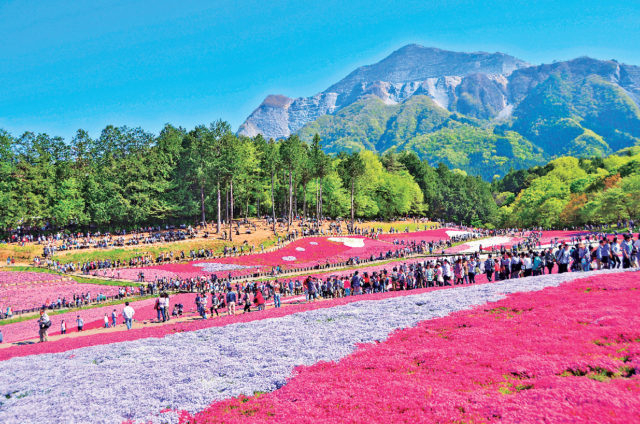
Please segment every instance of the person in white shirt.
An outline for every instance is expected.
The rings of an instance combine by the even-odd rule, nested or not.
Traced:
[[[44,308],[40,310],[40,317],[38,320],[39,328],[39,332],[40,342],[44,342],[48,341],[48,330],[51,325],[51,322]]]
[[[524,271],[523,276],[527,277],[532,275],[532,262],[531,258],[529,254],[525,254],[522,260]]]
[[[133,308],[129,305],[129,301],[125,303],[125,307],[123,310],[122,315],[125,321],[128,330],[130,330],[132,326],[132,320],[135,312]]]

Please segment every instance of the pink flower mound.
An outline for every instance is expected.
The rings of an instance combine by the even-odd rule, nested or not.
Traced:
[[[357,236],[350,237],[364,239],[364,247],[349,247],[343,243],[331,241],[324,237],[314,237],[299,239],[283,248],[272,252],[251,254],[242,256],[200,260],[179,264],[166,264],[121,271],[121,278],[133,280],[137,279],[139,272],[144,272],[146,281],[152,281],[157,276],[161,277],[174,275],[185,278],[202,275],[208,275],[213,274],[194,264],[208,263],[246,265],[248,268],[231,271],[222,271],[213,273],[221,277],[250,275],[261,270],[270,271],[274,266],[279,266],[285,269],[313,267],[319,265],[331,264],[344,262],[353,257],[367,258],[398,248],[390,243]],[[294,261],[282,260],[286,257],[295,257]],[[303,248],[304,252],[296,249]]]
[[[104,327],[104,314],[106,313],[111,324],[111,312],[116,309],[118,316],[117,322],[119,326],[124,323],[121,314],[124,307],[124,303],[119,305],[107,306],[79,311],[74,311],[56,315],[50,315],[52,326],[48,335],[56,335],[60,334],[60,325],[62,320],[65,320],[67,327],[67,333],[72,333],[77,332],[76,318],[79,314],[85,322],[84,329],[87,330]],[[29,320],[1,326],[5,343],[10,343],[37,338],[38,336],[38,323],[34,320]],[[130,302],[135,311],[135,319],[140,321],[154,319],[158,316],[154,307],[156,298]],[[182,303],[184,306],[184,314],[195,312],[195,294],[179,294],[170,296],[170,313],[175,303]]]
[[[80,295],[89,292],[93,298],[100,293],[109,296],[117,294],[119,287],[88,284],[80,284],[75,281],[66,279],[59,275],[33,272],[0,272],[0,307],[11,306],[14,311],[39,307],[44,304],[48,304],[60,298],[72,299],[74,294]]]
[[[0,287],[15,285],[22,285],[35,282],[52,281],[62,280],[62,276],[55,274],[35,272],[22,272],[0,271]]]
[[[194,417],[183,417],[183,423],[358,423],[373,422],[396,423],[434,422],[445,423],[541,423],[623,423],[640,422],[640,376],[640,315],[636,312],[640,298],[640,280],[635,272],[586,278],[538,292],[515,294],[504,300],[438,319],[426,321],[414,328],[398,331],[383,343],[363,346],[356,352],[337,363],[322,363],[298,369],[287,385],[277,391],[259,396],[242,397],[216,403]]]

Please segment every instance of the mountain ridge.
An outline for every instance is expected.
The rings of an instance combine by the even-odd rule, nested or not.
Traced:
[[[252,113],[238,130],[239,135],[256,136],[259,132],[268,138],[282,138],[297,133],[307,142],[316,132],[322,137],[324,150],[334,152],[366,148],[377,151],[410,149],[433,162],[437,160],[489,179],[493,176],[484,156],[469,139],[493,152],[499,144],[513,154],[504,156],[506,165],[497,166],[497,175],[503,175],[510,159],[515,167],[530,166],[566,154],[581,156],[604,155],[640,143],[640,67],[611,60],[598,60],[586,56],[548,64],[532,65],[518,58],[501,53],[474,52],[470,53],[454,52],[411,44],[398,49],[377,63],[359,67],[324,91],[310,97],[292,98],[280,95],[270,96]],[[445,111],[447,128],[438,127]],[[476,168],[472,162],[480,154],[483,159]],[[433,142],[450,145],[433,146]],[[504,134],[510,134],[505,145]],[[460,151],[465,145],[469,152]]]

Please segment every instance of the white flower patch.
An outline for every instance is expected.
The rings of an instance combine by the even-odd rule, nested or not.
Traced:
[[[319,244],[317,242],[313,242],[313,241],[308,244],[316,246]]]
[[[365,246],[364,239],[362,238],[340,237],[332,237],[327,239],[329,240],[329,241],[341,243],[348,247],[355,248],[363,247]]]
[[[197,267],[201,267],[205,272],[212,272],[230,271],[243,269],[250,268],[257,268],[260,266],[248,266],[232,264],[228,264],[211,262],[203,262],[199,263],[192,264]]]
[[[511,242],[512,238],[504,236],[497,236],[486,239],[471,241],[464,244],[465,249],[460,253],[471,252],[477,252],[481,245],[484,249],[494,246],[499,246]]]
[[[165,408],[197,412],[214,402],[243,394],[250,395],[257,391],[272,391],[284,385],[296,366],[314,364],[320,361],[337,361],[353,352],[357,344],[384,341],[393,330],[414,326],[421,321],[445,316],[451,313],[504,298],[509,293],[535,291],[571,280],[618,270],[584,273],[567,273],[509,280],[488,284],[456,287],[424,293],[377,300],[361,301],[335,307],[297,313],[286,316],[168,335],[162,338],[151,338],[76,349],[69,352],[19,357],[0,362],[0,423],[58,422],[73,423],[118,423],[128,419],[138,422],[174,422],[175,414],[159,414]]]
[[[296,247],[295,250],[300,252],[304,252],[305,250],[305,248],[300,247]]]
[[[283,259],[281,260],[288,261],[296,261],[297,258],[294,256],[285,256],[281,258]]]
[[[460,236],[471,235],[472,233],[467,231],[453,230],[446,230],[446,234],[450,237]]]

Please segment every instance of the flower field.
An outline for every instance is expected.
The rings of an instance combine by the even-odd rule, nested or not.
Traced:
[[[373,255],[378,255],[397,248],[390,242],[355,236],[330,238],[314,237],[299,239],[280,249],[264,253],[256,253],[242,256],[193,261],[185,263],[159,265],[125,270],[121,270],[121,278],[132,280],[137,279],[140,272],[144,273],[146,281],[152,281],[156,278],[176,276],[187,278],[200,275],[216,274],[220,277],[250,275],[260,270],[269,271],[275,266],[279,266],[284,269],[312,267],[316,266],[344,262],[353,257],[367,258]]]
[[[1,423],[45,421],[51,416],[64,416],[71,422],[176,421],[182,410],[194,415],[196,421],[253,422],[361,422],[375,418],[400,422],[423,422],[430,417],[448,417],[447,423],[497,410],[504,417],[527,402],[499,397],[528,393],[510,386],[500,392],[504,372],[515,370],[521,378],[534,379],[534,387],[544,387],[545,370],[582,365],[613,366],[615,359],[592,355],[596,344],[564,359],[570,349],[560,347],[567,334],[560,331],[545,343],[547,332],[534,329],[540,323],[546,325],[571,324],[580,341],[605,338],[607,329],[619,331],[620,326],[635,323],[627,319],[638,281],[635,273],[596,277],[597,271],[584,280],[532,295],[516,295],[491,306],[481,306],[504,298],[505,294],[540,290],[580,278],[586,274],[557,274],[478,285],[442,289],[378,294],[287,307],[243,316],[168,325],[51,342],[40,345],[0,349],[0,385],[4,398],[0,407]],[[567,319],[550,319],[556,307],[562,317],[571,312],[592,325],[597,334],[586,335],[593,328]],[[533,357],[545,349],[558,354],[542,362]],[[509,343],[514,346],[492,353],[489,347]],[[633,377],[628,386],[621,386],[620,394],[633,393]],[[525,350],[516,355],[517,344],[532,339]],[[553,390],[534,395],[536,399],[553,398]],[[258,392],[272,393],[246,399],[235,397]],[[592,313],[592,304],[616,306],[605,311],[602,305]],[[595,297],[584,306],[577,304],[588,295]],[[90,343],[85,345],[63,346],[83,340]],[[632,347],[628,362],[635,367]],[[335,391],[327,389],[329,383],[335,385]],[[590,360],[581,362],[578,353]]]
[[[33,272],[0,272],[0,309],[10,306],[15,310],[35,308],[54,301],[60,298],[72,299],[74,294],[78,295],[90,293],[93,298],[99,293],[109,296],[118,294],[118,287],[112,286],[85,284],[80,284],[73,280],[56,274]]]
[[[215,274],[223,278],[229,275],[234,277],[251,275],[257,272],[267,272],[279,265],[282,269],[309,268],[344,262],[353,257],[366,258],[400,248],[393,243],[400,240],[403,244],[445,240],[466,232],[446,228],[408,233],[383,234],[377,240],[359,236],[333,237],[310,237],[297,240],[280,249],[270,252],[249,254],[241,256],[192,261],[187,263],[167,264],[120,270],[120,278],[134,281],[137,280],[140,272],[144,273],[145,281],[152,281],[157,278],[172,277],[188,278],[203,275]],[[475,252],[481,244],[485,248],[502,246],[509,247],[523,240],[522,238],[506,236],[497,236],[487,239],[473,241],[447,249],[446,253],[458,253]],[[576,231],[545,231],[541,240],[544,245],[557,238],[568,240],[573,235],[584,234]]]
[[[386,342],[364,345],[353,354],[337,362],[321,362],[309,367],[300,367],[281,389],[260,396],[240,397],[216,403],[194,416],[182,415],[183,421],[193,423],[257,423],[418,422],[585,423],[628,423],[640,421],[640,406],[637,401],[640,395],[640,317],[637,313],[640,283],[637,272],[589,277],[539,292],[515,294],[502,301],[421,323],[417,327],[396,332]]]

